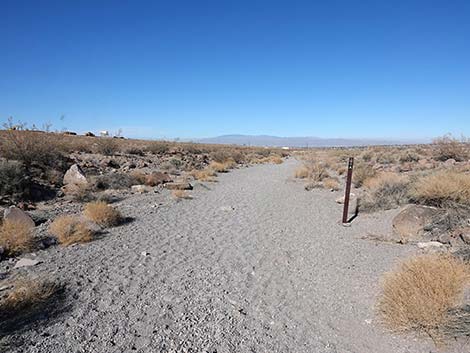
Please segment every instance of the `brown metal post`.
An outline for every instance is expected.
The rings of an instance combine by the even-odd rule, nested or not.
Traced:
[[[353,167],[354,163],[354,159],[355,158],[351,157],[349,158],[348,167],[346,185],[344,204],[343,215],[342,221],[343,223],[344,224],[348,222],[348,215],[349,207],[350,195],[352,179]]]

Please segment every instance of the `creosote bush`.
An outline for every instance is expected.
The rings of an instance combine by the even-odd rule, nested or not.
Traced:
[[[450,135],[446,135],[437,139],[433,141],[434,159],[441,161],[445,161],[449,159],[453,159],[457,161],[464,161],[468,159],[470,155],[469,153],[470,145],[468,140],[463,137],[461,142]]]
[[[24,222],[18,222],[7,220],[6,219],[0,227],[0,245],[4,250],[7,256],[12,256],[26,252],[30,251],[33,247],[34,243],[33,231],[32,227],[28,224]]]
[[[115,155],[119,150],[120,149],[118,141],[112,138],[108,138],[102,137],[101,138],[97,138],[96,142],[97,152],[104,155],[109,156]]]
[[[353,178],[353,182],[354,184],[357,188],[361,187],[366,180],[375,176],[376,175],[376,171],[369,165],[367,164],[359,163],[354,166]]]
[[[67,215],[57,217],[49,227],[49,232],[58,239],[60,244],[66,246],[77,243],[83,243],[90,242],[93,238],[93,233],[87,223],[76,216]]]
[[[115,208],[102,201],[94,201],[96,202],[91,202],[85,205],[84,212],[85,217],[90,220],[101,226],[105,227],[109,227],[118,225],[122,221],[122,217],[119,211]]]
[[[5,195],[18,197],[20,198],[26,196],[28,186],[23,165],[17,161],[4,161],[0,160],[0,196]]]
[[[408,177],[393,173],[380,173],[374,177],[366,179],[364,182],[364,186],[366,190],[366,195],[361,202],[360,208],[363,210],[373,211],[374,210],[386,210],[394,208],[400,205],[405,204],[409,201],[409,196],[410,182]]]
[[[399,332],[412,332],[425,333],[437,340],[443,337],[443,333],[449,336],[448,327],[449,323],[453,321],[452,310],[458,308],[461,304],[464,287],[469,283],[470,275],[469,265],[449,255],[432,254],[413,257],[403,262],[393,271],[385,275],[383,279],[383,290],[377,306],[382,322],[391,330]]]

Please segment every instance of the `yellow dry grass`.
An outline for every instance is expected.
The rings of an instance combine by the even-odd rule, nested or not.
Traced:
[[[370,190],[377,190],[382,188],[388,185],[402,184],[408,182],[408,176],[400,175],[396,173],[388,172],[383,172],[372,177],[365,179],[363,183],[364,187]]]
[[[33,231],[32,227],[28,224],[24,222],[17,222],[6,220],[0,227],[0,246],[4,248],[4,250],[8,256],[12,256],[21,253],[26,252],[31,250],[34,244]]]
[[[193,197],[186,192],[188,191],[182,190],[173,190],[172,192],[172,196],[177,199],[190,199]]]
[[[415,200],[426,204],[438,206],[443,206],[450,203],[468,205],[470,204],[470,174],[461,173],[454,171],[440,171],[418,179],[414,184],[412,190],[412,195]]]
[[[212,169],[213,171],[223,173],[228,171],[228,166],[224,163],[216,162],[214,161],[209,164],[209,169]]]
[[[207,168],[203,170],[193,170],[190,174],[197,180],[201,181],[214,182],[216,181],[215,176],[216,178],[217,174],[213,169]]]
[[[122,220],[122,216],[120,212],[115,208],[109,205],[103,201],[94,201],[96,202],[91,202],[85,205],[84,212],[85,217],[99,225],[105,227],[115,226],[119,224]]]
[[[275,164],[281,164],[283,163],[283,159],[279,156],[275,155],[274,156],[270,156],[269,158],[269,162]]]
[[[385,275],[383,279],[383,291],[377,306],[382,322],[391,330],[399,332],[412,332],[425,333],[437,340],[447,324],[452,321],[449,311],[461,303],[463,291],[470,278],[470,272],[469,265],[449,255],[432,254],[413,257],[403,262],[393,271]]]
[[[302,166],[298,168],[297,168],[295,172],[295,178],[304,179],[308,178],[309,174],[309,171],[307,167],[306,166]]]
[[[331,178],[326,178],[323,182],[323,186],[327,189],[331,190],[336,191],[340,189],[340,185],[337,179]]]
[[[45,302],[58,291],[59,286],[53,282],[45,280],[33,280],[19,279],[12,283],[12,288],[0,301],[0,321],[9,319],[13,316],[16,316],[27,310],[32,308]]]
[[[83,243],[90,242],[93,237],[93,233],[87,224],[76,216],[65,215],[67,216],[60,216],[54,220],[52,224],[49,227],[49,232],[58,239],[59,243],[65,246],[77,243]]]

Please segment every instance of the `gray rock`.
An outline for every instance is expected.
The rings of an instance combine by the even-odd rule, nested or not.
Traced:
[[[153,188],[149,186],[145,185],[135,185],[131,186],[131,191],[134,193],[141,193],[139,194],[151,192],[153,191]]]
[[[425,228],[430,224],[439,211],[436,208],[432,207],[417,205],[410,205],[404,209],[392,221],[394,233],[399,236],[400,242],[405,243],[411,241],[421,241],[425,232]]]
[[[30,216],[20,209],[14,206],[12,206],[4,211],[4,215],[3,217],[6,221],[22,223],[29,225],[31,228],[35,227],[35,224],[33,220]]]
[[[435,241],[431,241],[427,242],[418,242],[417,245],[418,248],[428,253],[443,252],[447,249],[445,245],[439,242]]]
[[[235,210],[235,208],[231,206],[223,206],[219,209],[222,211],[231,211]]]
[[[35,266],[41,263],[41,261],[37,260],[30,259],[26,258],[22,258],[16,263],[14,267],[15,269],[20,268]]]
[[[63,179],[63,183],[64,185],[73,184],[77,185],[84,184],[88,184],[88,181],[84,173],[81,169],[78,164],[74,164],[69,168],[65,174]]]

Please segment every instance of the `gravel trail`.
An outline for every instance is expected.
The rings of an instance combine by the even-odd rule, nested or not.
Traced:
[[[93,243],[65,248],[56,247],[37,253],[43,263],[29,270],[41,274],[47,273],[67,283],[66,310],[56,318],[41,322],[17,335],[20,345],[11,350],[21,352],[237,352],[285,352],[368,353],[435,352],[430,342],[394,336],[384,331],[375,321],[373,306],[379,289],[379,278],[398,260],[415,251],[412,246],[401,246],[360,239],[369,232],[377,234],[391,232],[391,219],[396,211],[358,217],[349,229],[340,225],[341,207],[333,201],[342,194],[319,190],[305,192],[302,184],[291,179],[298,161],[289,160],[281,165],[260,165],[221,175],[218,183],[198,185],[192,193],[194,199],[177,202],[169,197],[168,193],[134,196],[117,204],[125,215],[134,218],[133,222],[114,228]]]

